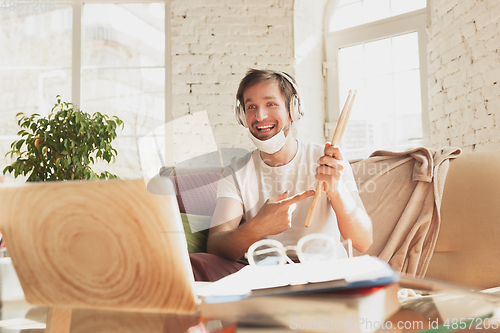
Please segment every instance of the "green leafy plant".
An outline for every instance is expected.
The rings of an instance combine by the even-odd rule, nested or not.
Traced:
[[[76,179],[80,180],[117,178],[117,176],[106,171],[98,175],[89,167],[100,159],[109,162],[114,162],[117,152],[110,143],[117,137],[116,131],[118,127],[124,128],[123,121],[115,116],[111,119],[107,115],[97,112],[92,115],[75,108],[72,103],[62,102],[59,95],[55,97],[57,101],[47,118],[36,114],[27,117],[21,112],[16,115],[21,130],[17,134],[22,138],[11,143],[11,150],[5,155],[17,155],[17,159],[3,170],[3,175],[8,172],[13,173],[16,178],[20,175],[28,176],[27,181],[67,180]]]

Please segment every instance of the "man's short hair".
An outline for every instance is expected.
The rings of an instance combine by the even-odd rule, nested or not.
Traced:
[[[284,97],[286,103],[286,107],[289,113],[290,111],[290,105],[293,95],[297,93],[291,83],[282,75],[272,70],[268,70],[250,69],[246,74],[246,75],[240,82],[237,92],[237,98],[244,109],[245,104],[244,101],[244,92],[249,88],[254,85],[264,81],[273,82],[277,82]],[[290,75],[284,72],[281,72],[286,75],[296,84],[295,79]]]

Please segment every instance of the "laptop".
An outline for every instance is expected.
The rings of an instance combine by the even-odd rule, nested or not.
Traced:
[[[27,183],[13,186],[5,185],[0,188],[0,229],[4,235],[9,253],[27,301],[35,305],[72,308],[86,308],[137,312],[194,313],[199,310],[199,302],[194,292],[194,279],[191,268],[183,226],[172,182],[167,178],[158,178],[149,182],[150,192],[143,180],[107,180]]]

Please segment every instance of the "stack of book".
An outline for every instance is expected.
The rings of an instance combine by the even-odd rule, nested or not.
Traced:
[[[347,259],[301,264],[274,266],[247,266],[240,271],[214,283],[198,289],[197,293],[202,298],[201,315],[205,318],[215,318],[244,325],[252,325],[270,327],[279,327],[292,330],[313,331],[327,331],[372,332],[384,327],[386,320],[400,308],[397,295],[399,277],[388,264],[377,258],[368,256]]]

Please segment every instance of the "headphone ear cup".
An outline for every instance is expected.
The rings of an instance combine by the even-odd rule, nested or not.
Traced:
[[[300,98],[298,86],[297,86],[289,75],[285,73],[280,71],[278,71],[274,72],[280,75],[288,81],[295,91],[295,92],[290,101],[290,116],[292,120],[292,121],[296,121],[300,119],[304,114],[304,112]]]
[[[290,104],[290,114],[293,122],[294,121],[298,121],[303,115],[304,114],[302,108],[300,99],[298,95],[294,94],[291,99]]]
[[[236,101],[235,112],[235,116],[238,123],[246,128],[248,127],[247,123],[246,122],[246,118],[243,106],[240,104],[239,100]]]

